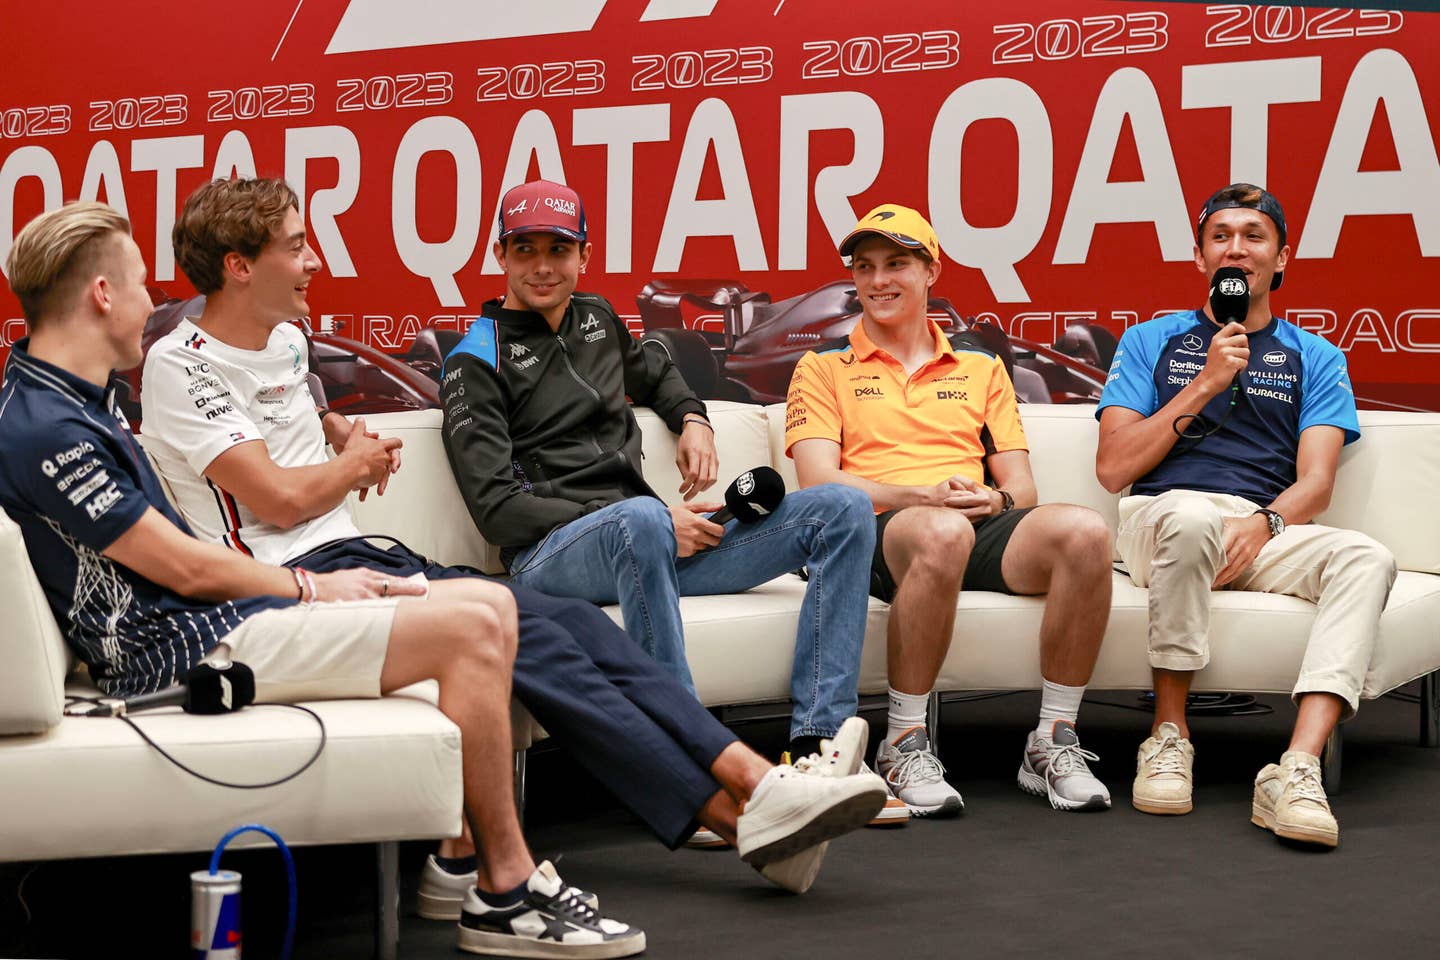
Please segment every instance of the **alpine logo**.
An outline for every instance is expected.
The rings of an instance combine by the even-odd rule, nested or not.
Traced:
[[[583,330],[590,330],[599,327],[600,321],[591,314],[587,314],[587,319],[580,324],[580,328]]]
[[[511,217],[526,211],[528,204],[528,199],[524,199],[514,207],[505,211],[505,217]]]
[[[194,350],[198,350],[206,344],[206,340],[198,331],[185,340],[184,345]]]
[[[1281,366],[1286,362],[1287,356],[1285,352],[1279,350],[1275,350],[1264,354],[1262,359],[1265,364],[1272,366]]]

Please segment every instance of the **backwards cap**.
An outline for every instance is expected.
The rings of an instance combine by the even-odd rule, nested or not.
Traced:
[[[1253,209],[1269,217],[1277,226],[1280,248],[1287,244],[1287,227],[1283,211],[1279,202],[1270,192],[1254,184],[1241,182],[1229,185],[1215,192],[1205,203],[1199,213],[1196,224],[1196,237],[1199,242],[1206,221],[1211,215],[1220,210],[1235,208]],[[1283,281],[1283,271],[1277,271],[1273,276],[1269,289],[1278,291]]]

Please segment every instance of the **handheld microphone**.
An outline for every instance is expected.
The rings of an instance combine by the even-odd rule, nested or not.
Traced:
[[[255,695],[254,673],[246,664],[230,661],[214,662],[202,661],[186,673],[184,681],[166,689],[123,699],[105,699],[82,715],[103,717],[122,716],[141,710],[178,705],[189,714],[215,714],[236,711],[253,703]]]
[[[734,518],[743,523],[757,522],[774,511],[785,496],[784,481],[778,472],[769,466],[759,466],[738,476],[725,491],[726,506],[708,517],[711,522],[722,525]]]
[[[1209,303],[1214,320],[1221,326],[1231,322],[1238,322],[1243,324],[1248,314],[1250,299],[1249,287],[1243,270],[1233,266],[1226,266],[1218,269],[1212,277],[1209,295]]]

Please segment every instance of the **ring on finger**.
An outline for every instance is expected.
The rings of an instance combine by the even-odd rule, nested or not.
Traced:
[[[390,586],[390,581],[387,579],[382,580],[381,591],[381,597],[388,597],[388,594]]]

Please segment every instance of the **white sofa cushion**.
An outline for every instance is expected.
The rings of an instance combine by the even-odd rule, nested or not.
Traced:
[[[19,526],[0,509],[0,569],[6,572],[0,579],[0,607],[5,621],[0,627],[0,723],[0,734],[34,733],[48,729],[60,721],[64,700],[63,686],[71,658],[29,560]]]
[[[460,731],[426,699],[426,690],[415,688],[380,700],[307,703],[325,720],[328,743],[315,765],[287,784],[260,790],[233,790],[207,784],[175,768],[118,719],[68,717],[44,735],[5,738],[0,757],[0,860],[50,859],[209,849],[229,827],[258,821],[276,830],[290,845],[367,842],[457,835],[461,823]],[[178,759],[211,776],[242,783],[273,779],[299,767],[312,754],[319,737],[315,720],[293,709],[266,706],[228,715],[188,716],[174,708],[137,715],[136,722]],[[246,843],[269,843],[263,838],[247,838]]]

